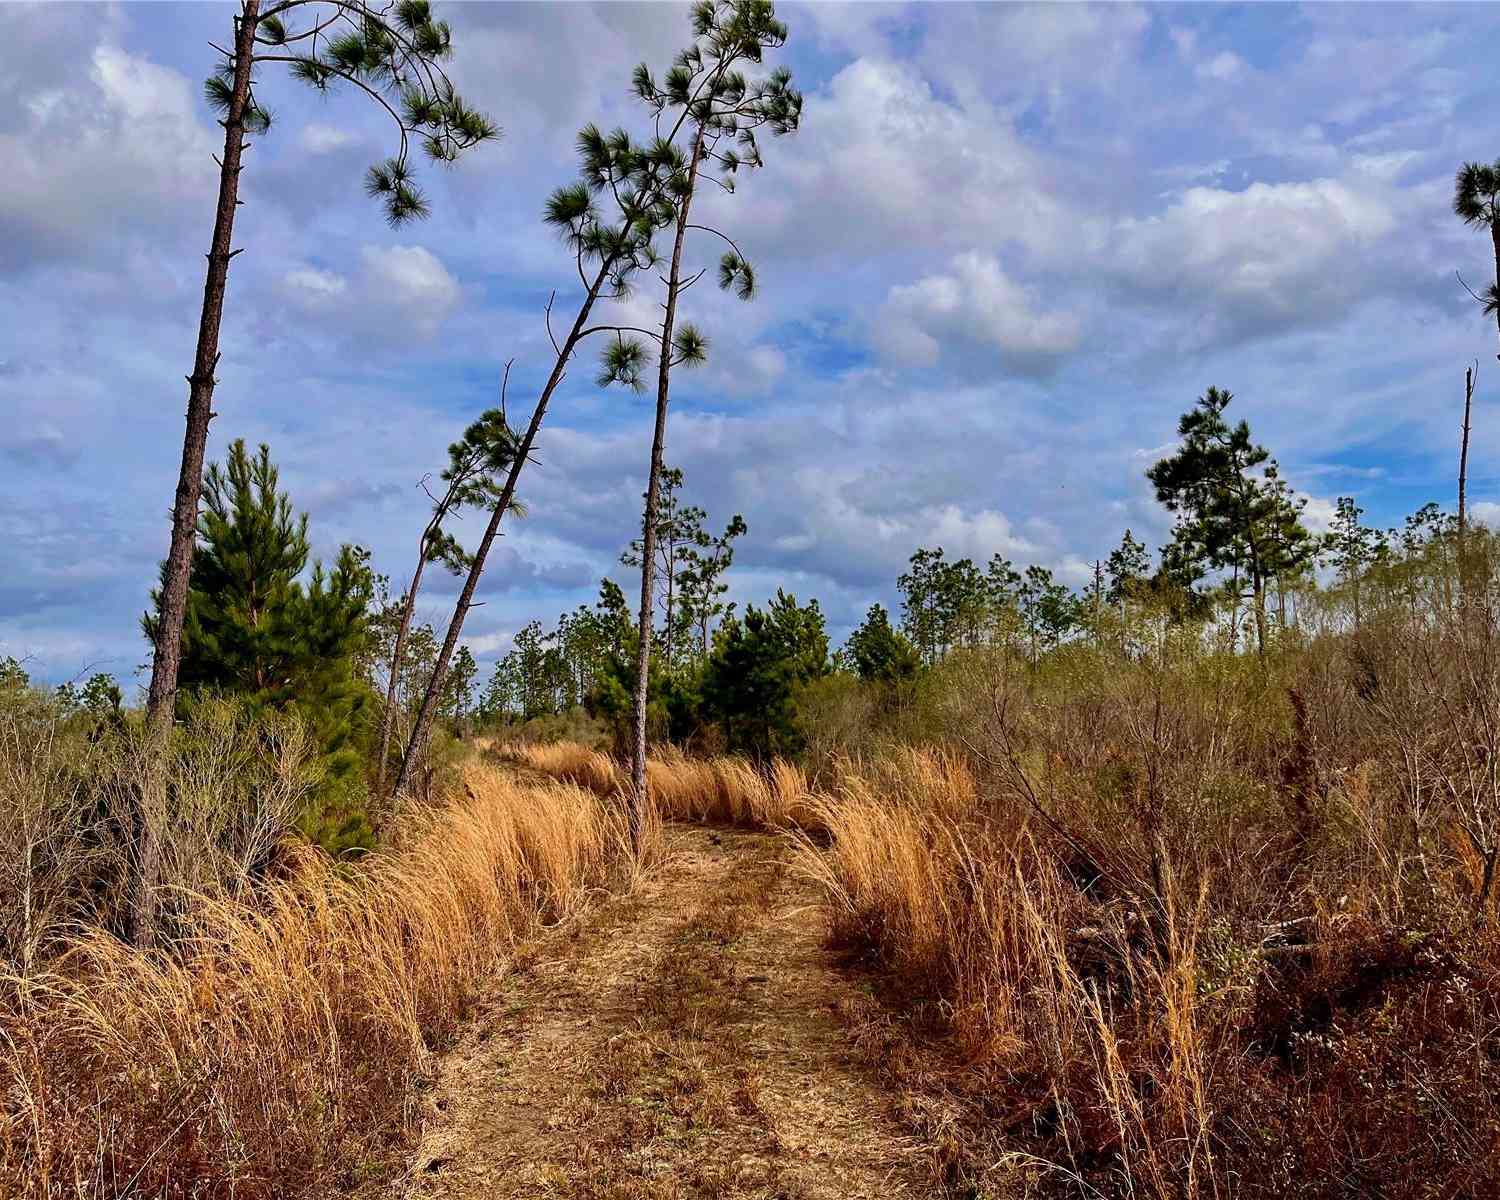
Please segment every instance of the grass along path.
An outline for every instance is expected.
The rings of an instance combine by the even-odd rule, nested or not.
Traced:
[[[541,943],[528,961],[496,983],[438,1073],[428,1131],[399,1194],[417,1200],[548,1197],[570,1200],[674,1200],[692,1197],[823,1200],[924,1195],[921,1149],[901,1133],[887,1095],[861,1066],[839,1013],[857,1001],[855,985],[830,968],[810,886],[788,871],[786,844],[774,835],[669,824],[667,860],[640,888]]]

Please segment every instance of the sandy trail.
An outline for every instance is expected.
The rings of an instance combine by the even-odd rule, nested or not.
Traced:
[[[525,967],[495,981],[457,1045],[442,1061],[432,1102],[435,1110],[409,1176],[393,1194],[423,1200],[558,1196],[572,1200],[671,1200],[692,1197],[823,1200],[927,1195],[921,1152],[891,1114],[889,1097],[860,1065],[839,1014],[855,1001],[856,984],[830,967],[809,887],[788,870],[786,845],[773,835],[668,825],[669,859],[635,894],[607,903],[578,925],[545,939]]]

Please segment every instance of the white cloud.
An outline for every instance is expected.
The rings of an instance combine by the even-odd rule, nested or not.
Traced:
[[[1201,79],[1210,79],[1222,82],[1235,82],[1247,75],[1248,67],[1244,60],[1231,51],[1222,51],[1207,60],[1195,65],[1195,74]]]
[[[877,349],[890,360],[908,366],[934,366],[948,353],[1000,351],[999,370],[1043,371],[1078,345],[1081,331],[1077,318],[1067,313],[1039,311],[1034,295],[1008,277],[995,258],[974,250],[953,257],[948,272],[926,276],[914,283],[892,287],[874,328]]]
[[[368,246],[361,247],[359,272],[351,279],[336,272],[304,264],[295,266],[281,277],[281,294],[305,314],[326,319],[333,327],[395,343],[415,338],[419,340],[433,336],[461,300],[461,289],[456,279],[433,253],[421,246]]]
[[[1329,532],[1336,514],[1336,501],[1306,493],[1293,493],[1304,502],[1302,517],[1303,524],[1314,534],[1320,536]]]
[[[312,122],[302,127],[299,137],[299,142],[303,149],[312,154],[319,155],[330,153],[343,148],[356,140],[355,136],[346,130],[318,122]]]
[[[1469,510],[1475,520],[1493,528],[1500,528],[1500,503],[1492,501],[1479,501],[1469,506]]]
[[[1309,182],[1254,183],[1240,192],[1208,187],[1191,187],[1158,216],[1121,223],[1116,269],[1137,289],[1177,300],[1194,295],[1226,316],[1248,324],[1272,324],[1311,317],[1340,315],[1359,295],[1361,276],[1350,267],[1370,245],[1395,229],[1395,214],[1378,187],[1355,187],[1327,177]]]
[[[715,352],[710,361],[716,383],[727,393],[737,396],[754,396],[764,394],[784,376],[787,364],[784,351],[770,344],[753,345],[746,350],[732,344],[725,348],[722,342],[713,347]]]
[[[348,290],[347,280],[335,273],[305,266],[293,269],[285,274],[283,281],[285,288],[303,304],[313,307],[320,307],[342,297]]]
[[[164,226],[178,221],[182,212],[214,189],[217,172],[213,157],[219,148],[213,130],[198,119],[193,88],[182,74],[107,44],[93,48],[87,73],[47,92],[42,102],[31,104],[22,130],[0,135],[0,231],[12,254],[20,252],[22,242],[42,242],[49,252],[72,257],[95,240],[140,226]]]
[[[424,246],[399,246],[385,247],[366,246],[360,252],[366,279],[394,304],[430,314],[430,320],[440,321],[459,299],[459,287],[451,272]]]
[[[1053,187],[1050,165],[1017,135],[1009,115],[980,100],[960,106],[937,97],[930,82],[905,63],[860,58],[840,71],[826,88],[807,95],[803,128],[793,139],[766,145],[767,166],[750,181],[753,207],[738,199],[713,197],[707,207],[742,228],[757,230],[753,244],[771,249],[782,262],[850,253],[879,257],[915,249],[958,250],[975,243],[1014,244],[1030,250],[1055,250],[1078,244],[1078,224]]]

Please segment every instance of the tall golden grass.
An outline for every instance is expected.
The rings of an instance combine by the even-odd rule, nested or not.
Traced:
[[[1023,829],[998,830],[973,820],[977,793],[973,776],[956,756],[910,750],[860,772],[847,771],[833,794],[819,801],[827,842],[796,834],[796,865],[821,888],[834,946],[873,954],[907,990],[907,999],[936,1013],[966,1062],[979,1066],[990,1110],[1020,1124],[1037,1118],[1056,1127],[1054,1145],[1076,1148],[1085,1159],[1106,1145],[1125,1176],[1124,1195],[1199,1195],[1195,1178],[1212,1179],[1207,1083],[1210,1071],[1197,1005],[1194,945],[1200,931],[1194,914],[1173,914],[1173,952],[1163,961],[1129,953],[1133,932],[1124,913],[1113,914],[1102,928],[1085,928],[1094,914]],[[1018,1155],[1075,1184],[1083,1182],[1066,1155],[1043,1160],[1026,1140],[1001,1137],[983,1148],[993,1160]],[[1127,1015],[1117,1010],[1111,996],[1144,998],[1142,1012]],[[1076,945],[1080,926],[1095,944],[1093,960]],[[1142,1099],[1145,1071],[1151,1072],[1149,1114]],[[1115,972],[1106,987],[1099,972]]]
[[[579,911],[629,857],[622,822],[593,793],[568,784],[522,785],[490,769],[470,767],[460,797],[407,819],[395,844],[348,869],[312,851],[293,855],[281,876],[242,901],[203,899],[186,904],[182,933],[168,950],[142,954],[102,932],[79,932],[44,975],[6,981],[0,1011],[0,1193],[30,1198],[123,1196],[265,1197],[322,1192],[388,1166],[413,1131],[430,1051],[451,1033],[480,981],[495,971],[528,933]]]
[[[1254,675],[1240,664],[1115,664],[1076,680],[988,667],[965,704],[964,754],[905,749],[835,767],[825,793],[811,800],[820,837],[792,831],[798,868],[820,887],[833,944],[882,969],[903,1030],[943,1033],[953,1054],[904,1073],[911,1056],[889,1052],[890,1010],[869,1027],[898,1085],[945,1092],[959,1117],[935,1129],[949,1184],[962,1193],[1132,1197],[1492,1196],[1500,1167],[1500,951],[1485,856],[1493,845],[1454,742],[1475,762],[1494,758],[1494,693],[1456,683],[1480,656],[1470,639],[1438,668],[1432,639],[1385,659],[1375,700],[1354,704],[1340,664],[1305,658],[1290,683]]]
[[[648,787],[660,818],[776,829],[812,826],[820,810],[804,773],[796,764],[776,759],[763,771],[741,757],[695,759],[668,745],[647,763]],[[577,784],[604,798],[619,796],[628,776],[611,757],[574,741],[545,744],[524,744],[496,747],[494,753],[552,778]]]

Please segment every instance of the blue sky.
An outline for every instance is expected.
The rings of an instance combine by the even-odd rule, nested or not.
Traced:
[[[1141,474],[1173,439],[1176,417],[1210,384],[1226,387],[1321,522],[1339,494],[1355,494],[1377,523],[1393,523],[1428,499],[1451,502],[1464,364],[1480,359],[1471,490],[1481,514],[1500,515],[1494,338],[1452,279],[1489,282],[1488,243],[1449,215],[1452,173],[1462,160],[1500,157],[1500,82],[1492,69],[1500,9],[1486,6],[816,5],[787,6],[788,62],[807,97],[801,133],[766,145],[766,167],[708,208],[757,264],[762,293],[752,305],[696,288],[687,313],[711,338],[710,364],[676,379],[668,455],[716,524],[741,511],[751,527],[737,559],[735,596],[758,601],[779,587],[821,600],[838,637],[877,599],[894,604],[894,579],[915,546],[1047,564],[1078,585],[1128,526],[1155,546],[1168,527]],[[549,366],[541,312],[553,288],[564,312],[576,285],[567,256],[538,220],[545,194],[573,177],[572,137],[582,122],[642,124],[627,87],[634,63],[665,64],[686,36],[686,9],[668,5],[436,5],[454,29],[453,78],[506,132],[451,172],[425,171],[433,218],[392,232],[359,187],[363,167],[389,150],[377,113],[350,94],[322,100],[267,70],[261,90],[278,123],[248,156],[210,453],[237,437],[268,442],[324,556],[346,540],[365,544],[397,585],[408,574],[425,507],[417,486],[467,422],[496,398],[502,363],[514,356],[511,402],[525,404]],[[199,91],[233,11],[226,5],[0,5],[0,362],[0,648],[54,681],[90,668],[133,680],[146,652],[136,625],[166,539],[221,140]],[[523,489],[533,515],[508,527],[466,631],[482,663],[504,651],[518,626],[590,600],[635,528],[649,445],[649,399],[597,389],[586,357],[561,389]],[[439,619],[454,587],[438,580],[423,607]]]

